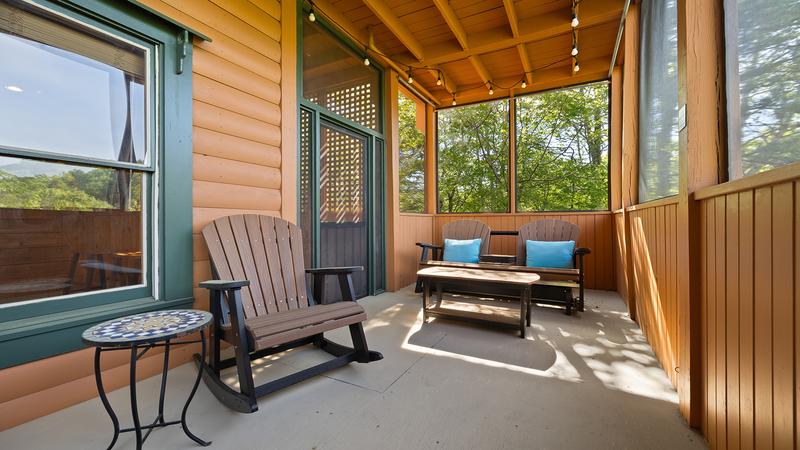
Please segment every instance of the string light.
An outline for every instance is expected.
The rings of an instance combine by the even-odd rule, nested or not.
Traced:
[[[489,84],[489,92],[488,90],[489,95],[493,95],[494,93],[494,92],[491,82]]]
[[[457,102],[456,101],[456,97],[455,92],[452,96],[452,106],[456,106]]]
[[[573,44],[572,50],[571,51],[571,55],[573,56],[577,56],[578,54],[578,49],[576,44]]]
[[[437,77],[436,85],[439,86],[440,86],[444,83],[443,82],[441,78],[441,74],[438,74]]]
[[[368,57],[366,55],[363,62],[365,66],[369,66],[370,65],[370,61]]]
[[[408,84],[413,84],[413,78],[409,73],[408,81],[407,79]]]
[[[578,27],[579,23],[579,21],[576,13],[573,13],[572,15],[571,26],[574,28]]]
[[[525,80],[523,79],[521,83],[521,88],[523,89],[527,88],[527,84]]]
[[[314,8],[313,3],[311,3],[310,10],[308,17],[309,21],[311,22],[315,22],[316,18],[315,14],[314,13]]]
[[[573,69],[576,73],[580,71],[580,66],[576,58],[574,67]]]

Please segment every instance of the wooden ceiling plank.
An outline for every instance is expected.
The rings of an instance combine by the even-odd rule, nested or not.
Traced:
[[[468,47],[467,35],[459,19],[456,15],[454,11],[450,6],[447,0],[432,0],[440,12],[462,48],[465,51]]]
[[[473,55],[477,55],[513,47],[520,44],[541,40],[560,35],[571,33],[572,28],[569,22],[569,10],[564,11],[550,12],[519,21],[519,37],[510,36],[505,27],[470,35],[470,44],[468,48],[455,52],[451,46],[444,43],[440,46],[429,46],[426,50],[426,63],[434,65],[467,58]],[[610,22],[618,22],[625,0],[596,0],[583,5],[580,19],[582,29]]]
[[[424,53],[422,45],[416,39],[408,29],[382,0],[363,0],[367,6],[392,32],[414,56],[418,61],[424,61]]]
[[[338,10],[327,0],[315,0],[315,7],[328,17],[347,34],[353,37],[359,41],[357,44],[365,42],[369,42],[369,37],[365,30],[358,29],[352,25],[345,15]],[[373,45],[374,54],[370,56],[374,58],[381,64],[391,68],[397,72],[401,77],[408,78],[408,73],[391,59],[382,56],[384,53]],[[433,96],[424,86],[418,85],[414,88],[433,103],[438,106],[440,103],[437,97]]]

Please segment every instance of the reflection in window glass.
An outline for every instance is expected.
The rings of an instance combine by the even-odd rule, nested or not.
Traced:
[[[644,0],[641,5],[640,63],[639,124],[639,198],[642,202],[677,194],[679,172],[678,149],[678,89],[677,66],[677,0]]]
[[[399,140],[399,176],[400,182],[399,191],[400,212],[421,213],[425,212],[424,183],[425,139],[425,106],[419,101],[401,91],[398,94]]]
[[[143,279],[142,244],[143,229],[142,224],[143,174],[135,171],[95,167],[86,167],[0,156],[0,220],[4,225],[0,231],[0,246],[5,257],[0,260],[0,304],[44,297],[141,284]]]
[[[371,66],[365,66],[362,59],[356,55],[340,41],[332,36],[319,25],[303,19],[303,98],[359,124],[376,131],[381,131],[379,102],[380,90],[380,76],[378,70]]]
[[[522,211],[575,210],[603,210],[608,208],[608,142],[609,106],[608,83],[602,82],[516,98],[516,150],[517,210]]]
[[[800,160],[800,59],[800,3],[796,0],[726,0],[725,4],[729,137],[729,178],[734,179],[764,171]]]
[[[509,112],[507,99],[440,110],[437,114],[438,202],[439,212],[446,213],[481,212],[505,212],[509,210],[508,193],[509,142]]]
[[[19,148],[108,160],[141,163],[145,161],[145,103],[146,50],[109,37],[21,2],[2,0],[0,6],[0,76],[0,146]]]

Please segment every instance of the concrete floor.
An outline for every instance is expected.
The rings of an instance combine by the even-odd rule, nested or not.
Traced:
[[[371,318],[365,327],[370,347],[384,353],[385,360],[369,364],[353,364],[260,399],[258,413],[243,415],[223,408],[202,384],[190,409],[189,426],[195,433],[213,441],[212,448],[227,449],[678,449],[706,448],[701,436],[688,428],[678,413],[677,396],[637,325],[630,320],[617,293],[589,291],[586,312],[569,318],[558,310],[539,306],[533,310],[533,323],[526,340],[518,339],[516,331],[437,318],[422,327],[419,297],[407,289],[361,300]],[[105,448],[111,438],[111,423],[97,398],[0,433],[0,449],[80,449]],[[327,354],[315,349],[299,349],[278,357],[259,360],[256,370],[259,380],[275,378],[328,358]],[[169,417],[179,417],[180,408],[196,373],[193,365],[185,365],[171,371],[167,410]],[[175,427],[155,431],[145,445],[152,449],[199,449]],[[159,379],[154,377],[138,383],[140,406],[144,423],[155,410]],[[109,396],[124,425],[129,424],[128,389],[120,389]],[[134,448],[132,434],[123,434],[115,448]],[[340,330],[327,336],[349,345],[347,330]]]

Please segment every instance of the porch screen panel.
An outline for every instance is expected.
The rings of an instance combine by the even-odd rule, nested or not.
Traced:
[[[609,174],[609,85],[606,81],[515,98],[517,211],[608,210]]]
[[[358,56],[345,44],[331,35],[319,25],[304,19],[303,26],[303,97],[308,100],[358,124],[375,131],[381,131],[380,110],[380,74],[374,67],[364,65],[363,56]]]
[[[641,5],[640,59],[639,126],[639,201],[642,202],[678,194],[679,163],[678,158],[678,99],[677,54],[677,0],[644,0]]]
[[[401,91],[398,94],[399,138],[399,177],[400,181],[399,194],[400,211],[411,213],[425,213],[424,183],[425,145],[425,105],[414,97]]]
[[[508,212],[509,208],[508,188],[509,178],[509,103],[506,99],[441,110],[437,114],[438,212],[446,213]]]
[[[735,179],[778,167],[800,160],[800,58],[800,3],[796,0],[725,0],[725,13],[726,67],[728,110],[729,179]]]

